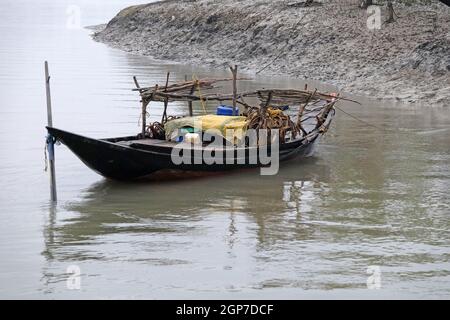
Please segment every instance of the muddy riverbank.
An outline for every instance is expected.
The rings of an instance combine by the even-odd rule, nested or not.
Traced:
[[[198,65],[225,66],[231,63],[236,63],[252,72],[267,74],[284,74],[302,78],[318,80],[335,85],[345,92],[367,94],[379,98],[391,98],[410,103],[417,102],[433,105],[448,105],[450,101],[450,8],[436,1],[426,5],[417,4],[406,6],[399,3],[395,4],[396,19],[395,23],[385,23],[387,13],[384,6],[380,6],[381,28],[373,30],[367,27],[368,19],[374,18],[373,14],[359,8],[356,1],[325,1],[309,7],[302,6],[301,2],[290,1],[236,0],[221,2],[208,0],[188,1],[175,1],[171,0],[130,7],[123,10],[107,24],[104,29],[94,34],[94,39],[129,52]]]

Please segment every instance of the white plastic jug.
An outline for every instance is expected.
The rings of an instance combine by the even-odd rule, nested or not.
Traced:
[[[187,143],[196,144],[201,144],[201,142],[200,135],[197,133],[186,133],[184,137],[184,141]]]

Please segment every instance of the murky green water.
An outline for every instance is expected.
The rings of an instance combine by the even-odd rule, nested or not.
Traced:
[[[285,164],[276,177],[261,177],[257,171],[238,172],[203,179],[154,183],[120,183],[108,181],[90,171],[62,145],[57,148],[57,176],[59,203],[54,209],[49,204],[48,175],[44,171],[44,126],[46,121],[43,60],[50,60],[55,126],[94,137],[119,136],[138,132],[139,103],[136,94],[130,91],[134,74],[145,84],[162,83],[168,70],[179,80],[192,73],[202,76],[223,76],[227,71],[202,69],[158,62],[126,54],[90,40],[87,29],[67,29],[67,5],[79,5],[82,26],[105,22],[119,9],[138,0],[97,1],[95,5],[87,1],[7,1],[0,4],[0,178],[0,298],[347,298],[384,297],[399,298],[450,298],[450,111],[422,106],[395,105],[364,101],[364,106],[340,105],[343,109],[383,129],[379,130],[351,118],[339,111],[331,129],[318,146],[315,158]],[[303,81],[260,77],[255,80],[255,86],[303,87]],[[367,289],[368,266],[377,266],[380,272],[380,289]],[[72,290],[68,271],[73,265],[80,270],[80,290]],[[156,104],[151,107],[152,118],[157,120],[163,106]],[[172,110],[176,115],[186,112],[186,105],[176,103]]]

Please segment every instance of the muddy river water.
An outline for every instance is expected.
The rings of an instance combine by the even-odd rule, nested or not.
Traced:
[[[88,30],[78,27],[106,22],[120,9],[139,0],[87,1],[57,1],[3,0],[0,6],[0,298],[202,298],[400,298],[450,298],[450,112],[423,105],[391,104],[357,97],[364,105],[340,104],[340,108],[373,125],[368,125],[338,111],[330,130],[319,143],[314,157],[285,163],[277,176],[260,176],[258,171],[239,172],[201,179],[152,183],[122,183],[109,181],[86,168],[64,145],[56,148],[59,205],[52,207],[49,202],[49,180],[44,168],[44,146],[46,118],[43,61],[49,59],[52,85],[54,126],[98,138],[134,134],[139,131],[139,97],[131,90],[133,74],[144,84],[163,83],[167,70],[179,81],[186,75],[217,77],[228,75],[226,70],[211,70],[131,55],[92,41]],[[260,76],[247,86],[264,87],[275,86],[299,88],[305,83],[301,80]],[[163,105],[153,104],[150,119],[159,120]],[[172,105],[172,114],[186,114],[186,104]],[[315,83],[309,84],[325,90],[331,88]]]

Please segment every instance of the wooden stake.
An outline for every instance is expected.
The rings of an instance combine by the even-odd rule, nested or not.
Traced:
[[[143,138],[145,137],[146,127],[146,116],[147,112],[146,110],[148,103],[145,102],[142,96],[141,95],[142,104],[141,109],[142,127],[141,131],[142,137]],[[141,88],[137,79],[136,76],[133,76],[133,79],[137,89],[140,90]]]
[[[237,101],[237,76],[238,66],[236,65],[235,64],[234,68],[230,66],[230,69],[232,73],[233,79],[233,98],[232,102],[233,110],[233,115],[236,115],[237,111],[236,107]]]
[[[169,82],[170,72],[167,72],[166,78],[166,82],[164,92],[167,92],[168,82]]]
[[[193,105],[192,101],[189,101],[188,104],[189,116],[192,117],[193,115]],[[193,94],[195,90],[195,86],[193,84],[190,94],[191,95]],[[188,77],[189,76],[185,75],[185,82],[188,82]]]
[[[54,139],[49,135],[47,139],[47,149],[49,157],[50,177],[50,190],[51,200],[56,203],[57,200],[56,181],[55,170],[55,166],[54,143]],[[50,77],[49,72],[48,63],[49,62],[45,61],[45,77],[46,91],[47,113],[47,123],[48,127],[53,127],[52,118],[51,95],[50,88]]]
[[[299,107],[299,109],[297,117],[297,124],[300,128],[303,132],[303,130],[301,126],[301,121],[304,111],[311,100],[316,94],[317,92],[317,87],[314,92],[311,93],[304,104]]]
[[[140,90],[140,86],[137,80],[136,76],[133,76],[133,79],[137,89]]]
[[[270,105],[272,100],[273,94],[273,93],[274,92],[270,91],[269,90],[267,100],[265,104],[262,106],[261,111],[262,114],[265,115],[267,109]]]
[[[167,110],[168,104],[168,100],[167,96],[164,100],[164,109],[161,124],[164,124],[166,122],[167,118]],[[170,72],[167,72],[167,74],[165,86],[164,92],[167,92],[168,83],[169,83]]]

